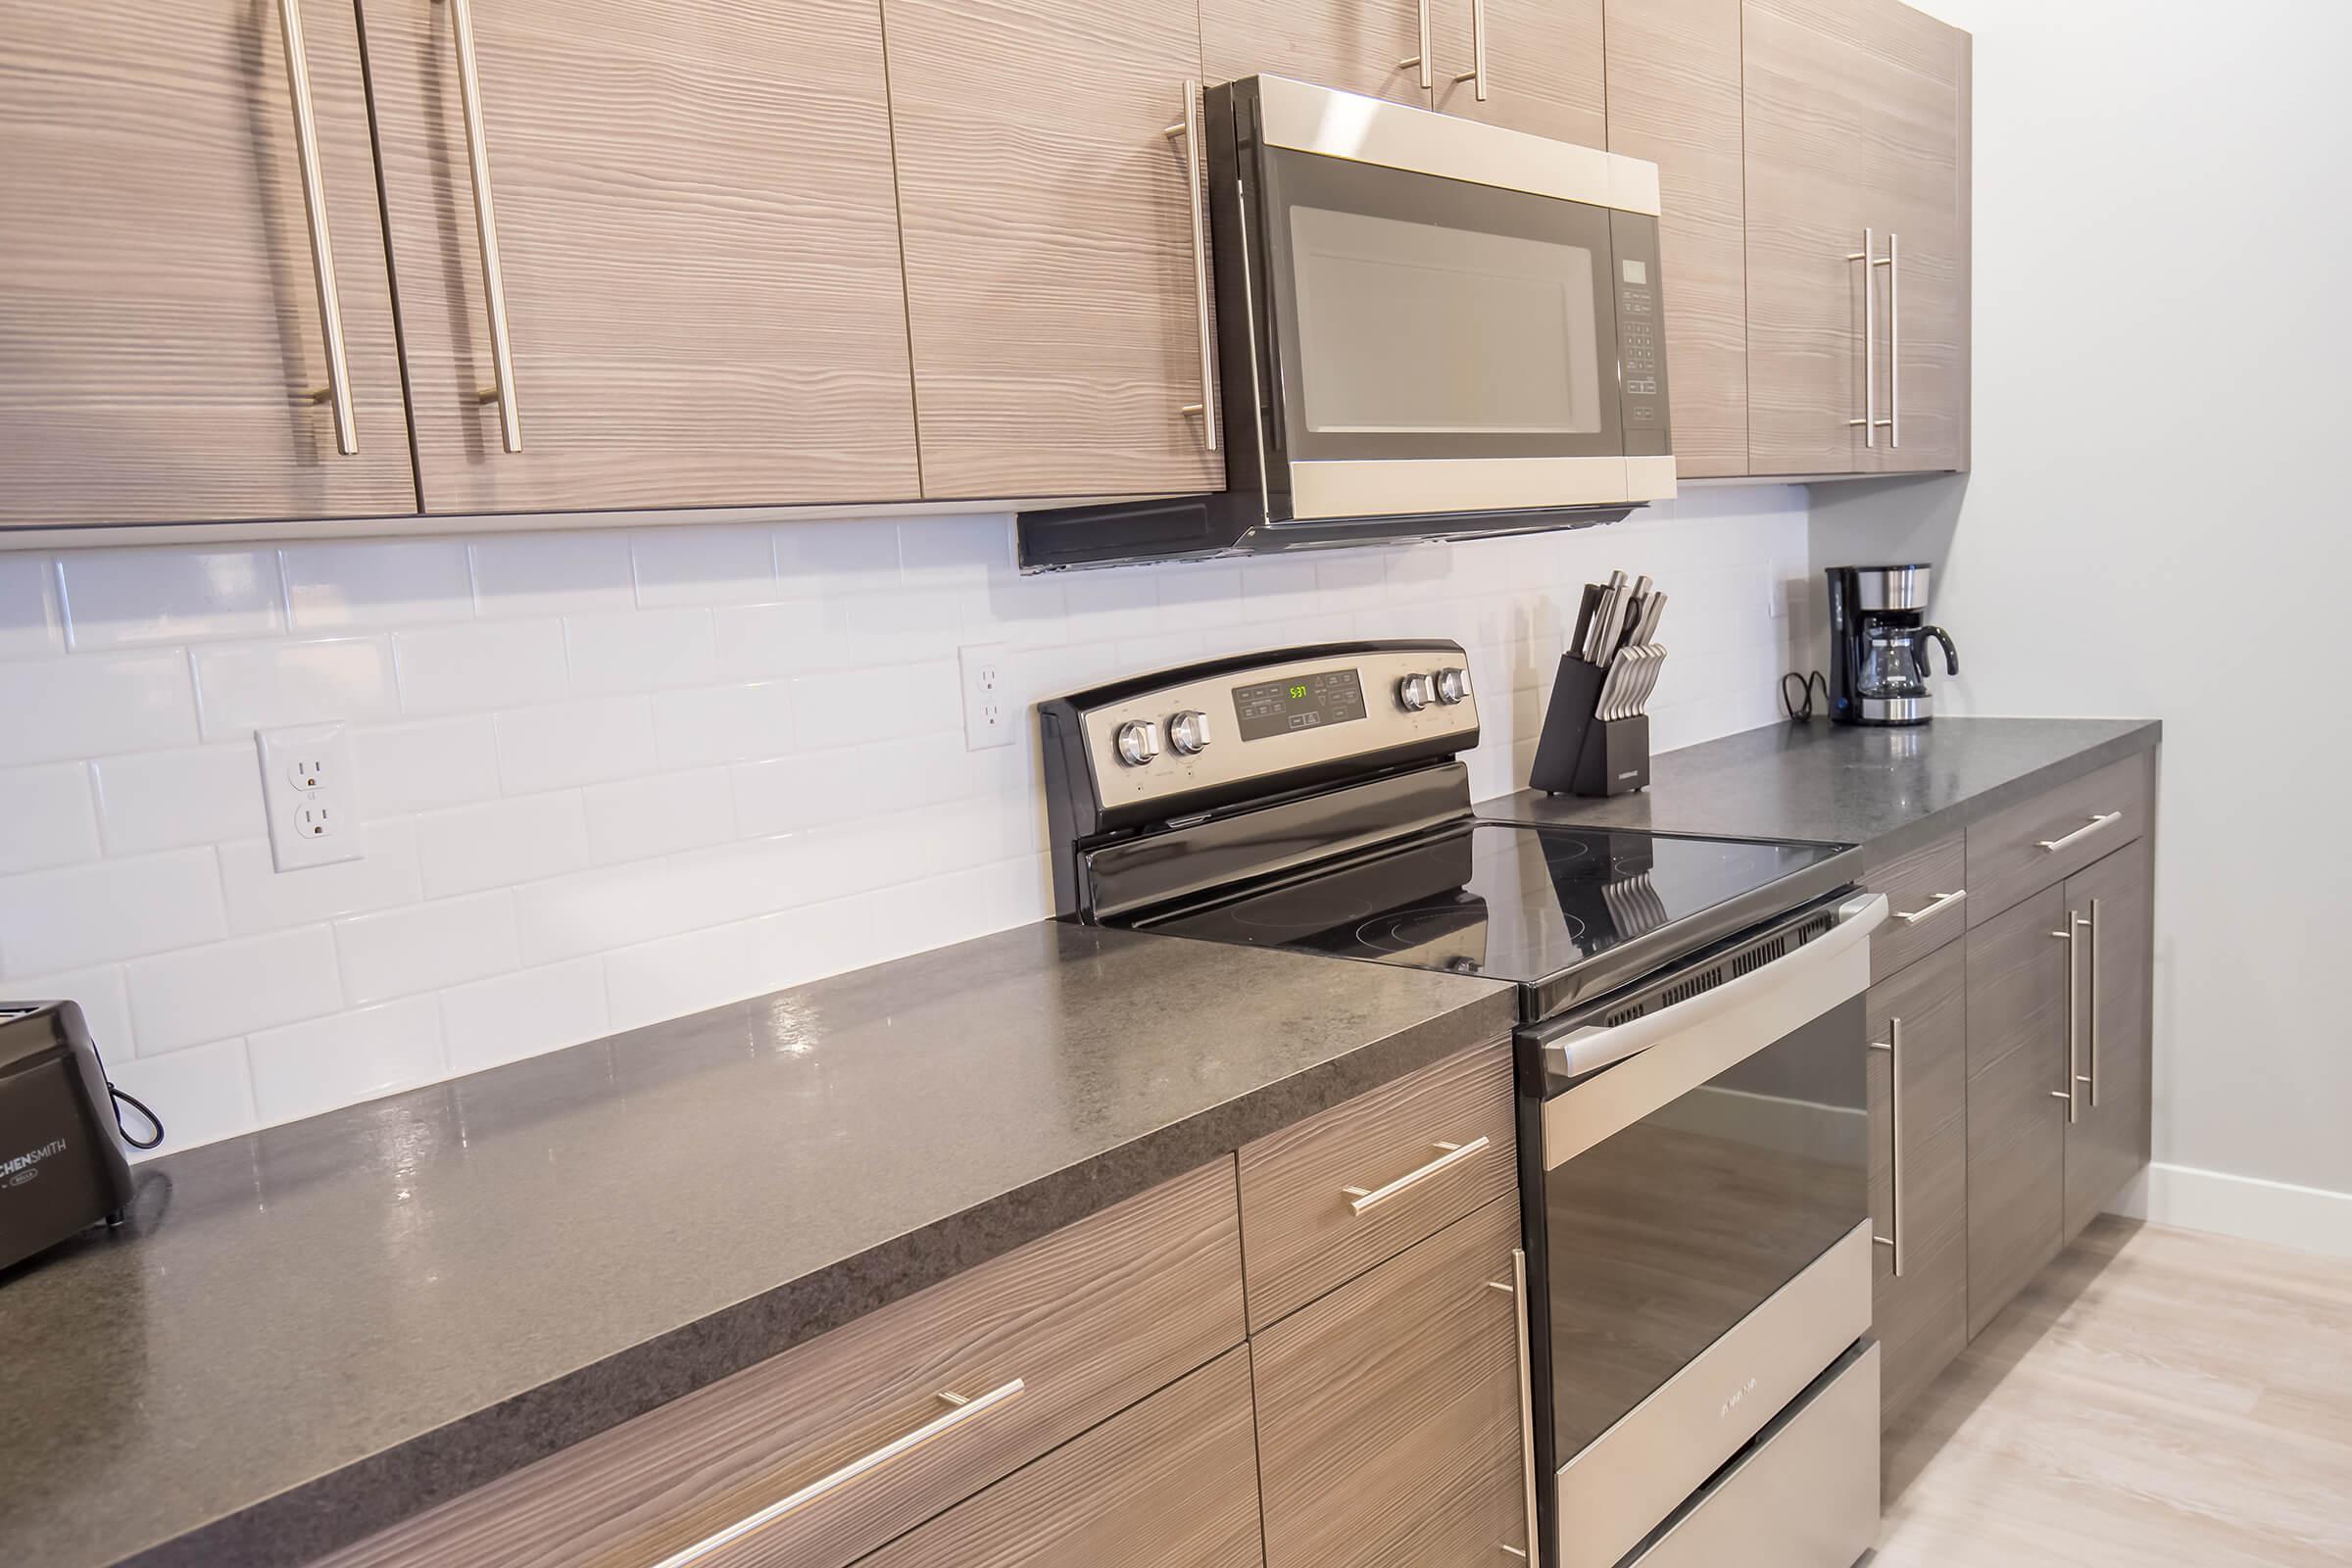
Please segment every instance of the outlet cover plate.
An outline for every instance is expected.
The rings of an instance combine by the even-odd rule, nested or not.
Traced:
[[[343,723],[333,722],[256,732],[262,786],[274,865],[279,872],[359,859],[364,854],[351,748]]]
[[[1005,679],[1008,658],[1004,644],[967,646],[958,650],[967,752],[1006,746],[1012,743],[1015,726],[1006,692]]]

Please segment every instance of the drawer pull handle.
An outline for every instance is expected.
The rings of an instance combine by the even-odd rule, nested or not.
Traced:
[[[2120,810],[2093,815],[2083,826],[2053,840],[2037,841],[2039,848],[2048,853],[2057,852],[2121,819],[2123,814]]]
[[[936,1396],[953,1407],[925,1424],[721,1530],[661,1560],[652,1568],[684,1568],[827,1494],[1023,1393],[1026,1384],[1018,1378],[970,1399],[946,1391]]]
[[[1935,895],[1930,903],[1918,910],[1907,912],[1896,911],[1892,917],[1910,926],[1931,917],[1946,908],[1954,906],[1964,902],[1967,897],[1965,889]]]
[[[1439,1143],[1433,1147],[1442,1152],[1439,1157],[1377,1189],[1369,1190],[1356,1187],[1343,1188],[1342,1193],[1349,1199],[1351,1211],[1359,1217],[1413,1186],[1474,1156],[1490,1146],[1490,1137],[1483,1135],[1466,1144]]]

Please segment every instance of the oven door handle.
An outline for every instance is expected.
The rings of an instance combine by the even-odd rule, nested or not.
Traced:
[[[1888,917],[1888,904],[1884,894],[1859,895],[1838,906],[1838,920],[1831,931],[1777,959],[1685,1001],[1614,1027],[1587,1026],[1545,1042],[1545,1051],[1557,1054],[1570,1076],[1581,1075],[1629,1057],[1695,1025],[1744,1006],[1755,996],[1805,981],[1834,965],[1837,959],[1868,937]]]

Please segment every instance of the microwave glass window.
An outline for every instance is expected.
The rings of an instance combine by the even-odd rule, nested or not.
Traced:
[[[1296,271],[1304,416],[1310,430],[1327,433],[1588,434],[1601,429],[1600,369],[1596,345],[1594,254],[1582,246],[1297,205],[1289,213]]]

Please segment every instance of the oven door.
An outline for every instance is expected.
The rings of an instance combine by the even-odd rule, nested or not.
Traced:
[[[1250,292],[1275,376],[1260,392],[1269,484],[1289,496],[1272,510],[1297,520],[1592,506],[1660,499],[1675,493],[1658,306],[1657,218],[1610,206],[1612,174],[1627,159],[1368,99],[1262,76],[1256,80],[1262,143],[1243,164],[1243,194],[1258,263]]]
[[[1865,994],[1869,979],[1868,934],[1886,918],[1885,897],[1840,895],[1720,947],[1576,1014],[1521,1033],[1525,1158],[1533,1296],[1534,1388],[1550,1390],[1536,1411],[1539,1469],[1552,1493],[1548,1513],[1559,1568],[1610,1568],[1661,1525],[1869,1329],[1871,1306]],[[1876,1439],[1849,1461],[1876,1468]]]

